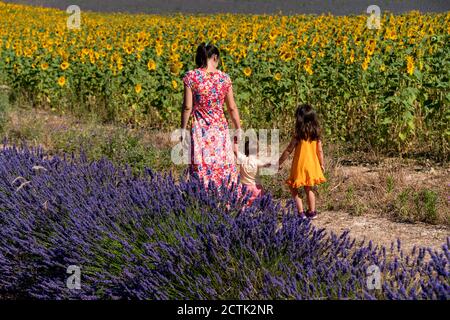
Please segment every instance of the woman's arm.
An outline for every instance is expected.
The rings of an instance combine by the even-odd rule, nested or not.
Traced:
[[[182,107],[181,130],[182,129],[184,133],[184,130],[186,130],[189,119],[192,112],[193,100],[193,96],[191,88],[185,85],[184,88],[184,99]]]
[[[234,96],[232,87],[231,86],[226,96],[226,100],[227,108],[231,118],[233,125],[236,130],[241,128],[240,119],[238,109],[234,99]]]
[[[292,138],[289,144],[284,151],[281,156],[279,160],[279,167],[281,167],[281,166],[288,157],[292,152],[297,144],[297,140],[294,136],[294,138]]]
[[[322,143],[320,139],[317,144],[317,154],[322,171],[325,171],[324,162],[324,158],[323,154]]]

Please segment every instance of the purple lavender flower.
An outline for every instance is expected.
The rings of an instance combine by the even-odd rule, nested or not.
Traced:
[[[402,252],[400,242],[392,243],[391,255],[386,254],[386,248],[354,241],[347,233],[329,235],[295,215],[292,201],[284,207],[268,194],[247,206],[236,190],[222,185],[222,193],[217,193],[214,186],[207,190],[200,181],[182,179],[176,183],[173,176],[160,174],[147,168],[141,176],[133,175],[129,168],[116,168],[108,160],[89,162],[85,155],[47,158],[41,149],[18,148],[14,146],[0,150],[0,275],[0,296],[19,298],[52,299],[342,299],[450,299],[449,238],[439,251],[419,247],[407,255]],[[377,265],[382,273],[382,289],[376,292],[366,287],[366,270],[371,265]],[[81,290],[69,290],[66,285],[68,265],[82,266]],[[17,191],[17,177],[30,182]],[[278,229],[279,219],[283,227]]]

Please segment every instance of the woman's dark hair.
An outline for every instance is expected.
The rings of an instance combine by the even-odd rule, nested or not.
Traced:
[[[302,140],[311,141],[315,141],[320,140],[321,136],[321,130],[318,122],[317,115],[313,108],[309,104],[299,105],[296,111],[296,115],[295,136],[298,141]]]
[[[220,58],[220,54],[218,48],[212,44],[208,43],[208,44],[203,43],[198,46],[195,61],[198,69],[199,68],[203,68],[207,67],[207,60],[213,56],[213,55],[217,55],[218,58]]]

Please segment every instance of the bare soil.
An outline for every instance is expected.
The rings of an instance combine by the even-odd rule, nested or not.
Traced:
[[[450,237],[450,227],[441,225],[431,225],[423,223],[416,223],[412,224],[395,222],[383,217],[370,215],[358,216],[354,216],[342,211],[326,211],[320,213],[313,223],[316,227],[324,228],[329,232],[333,232],[336,234],[340,234],[348,229],[350,235],[358,240],[364,240],[368,241],[372,240],[374,244],[384,245],[388,247],[399,238],[405,251],[410,253],[414,245],[439,249],[446,241],[447,237]]]

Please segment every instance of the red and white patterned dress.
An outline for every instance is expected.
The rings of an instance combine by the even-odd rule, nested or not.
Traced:
[[[228,122],[224,114],[223,108],[226,96],[232,85],[229,75],[221,71],[209,72],[202,69],[195,69],[187,72],[183,79],[184,84],[192,90],[193,96],[193,109],[192,113],[193,117],[191,132],[191,153],[190,174],[203,180],[207,187],[211,180],[217,187],[222,184],[223,179],[230,179],[230,183],[237,181],[238,174],[229,133]]]

